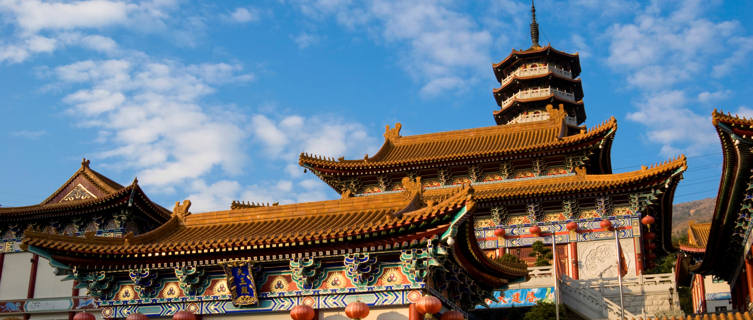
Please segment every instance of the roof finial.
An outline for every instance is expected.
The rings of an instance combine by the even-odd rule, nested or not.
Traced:
[[[539,29],[538,24],[536,21],[535,8],[534,4],[534,0],[532,0],[531,3],[532,21],[530,25],[530,32],[532,44],[532,48],[536,48],[540,47],[539,42]]]
[[[90,160],[86,159],[87,158],[83,158],[81,164],[83,168],[89,168]]]

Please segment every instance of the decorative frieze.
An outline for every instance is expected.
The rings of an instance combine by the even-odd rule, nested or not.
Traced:
[[[492,221],[493,221],[495,225],[501,225],[505,223],[507,219],[509,213],[506,207],[504,206],[497,206],[499,207],[494,207],[489,211],[491,211]]]
[[[580,211],[578,199],[570,199],[568,200],[563,200],[562,202],[563,214],[567,219],[572,220],[577,219],[579,216]]]
[[[344,264],[346,268],[346,276],[356,285],[361,286],[373,284],[376,281],[379,269],[378,262],[376,256],[365,253],[350,253],[344,255]]]
[[[428,271],[429,266],[429,262],[432,258],[427,250],[419,249],[403,249],[400,257],[401,265],[401,270],[408,278],[411,283],[419,283],[424,281]]]
[[[159,292],[160,288],[160,283],[158,280],[158,272],[154,270],[150,270],[149,268],[145,268],[141,269],[131,269],[128,274],[130,279],[132,280],[135,286],[134,289],[139,295],[142,299],[145,298],[152,298],[156,297]]]
[[[210,282],[205,269],[194,266],[183,266],[174,268],[175,275],[178,279],[180,288],[188,295],[201,295],[206,289],[209,286]]]
[[[526,205],[526,214],[531,223],[538,221],[542,218],[543,212],[542,206],[540,200],[535,200],[528,202]]]
[[[612,215],[613,208],[612,201],[611,197],[607,195],[608,196],[605,196],[597,197],[595,203],[595,209],[597,213],[600,217],[606,217]]]
[[[499,167],[500,175],[502,179],[510,179],[512,175],[512,169],[510,161],[506,161],[501,163]]]
[[[111,300],[116,292],[114,289],[115,285],[113,276],[102,271],[90,272],[80,272],[74,268],[72,275],[74,279],[78,282],[77,288],[86,288],[89,296],[103,300]]]
[[[300,258],[296,258],[290,259],[289,265],[293,281],[297,284],[299,288],[306,289],[313,289],[319,286],[324,279],[322,271],[321,262],[310,257],[304,257]]]

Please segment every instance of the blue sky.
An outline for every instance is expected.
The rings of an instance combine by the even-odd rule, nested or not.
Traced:
[[[192,199],[194,212],[228,208],[231,200],[296,202],[332,198],[336,195],[312,175],[296,165],[300,151],[354,159],[375,153],[383,141],[384,125],[401,122],[406,135],[493,125],[492,112],[498,108],[491,93],[497,85],[490,65],[503,59],[514,48],[528,48],[529,3],[525,1],[400,1],[292,0],[243,2],[129,1],[110,0],[62,2],[0,0],[0,143],[2,147],[0,205],[15,206],[39,203],[79,167],[82,156],[91,159],[93,168],[125,185],[137,176],[143,188],[155,200],[171,209],[175,200]],[[713,108],[753,116],[753,59],[752,1],[655,1],[541,0],[536,2],[542,41],[562,50],[580,53],[587,120],[589,128],[615,115],[619,126],[612,154],[614,171],[630,171],[683,154],[689,155],[689,169],[675,196],[677,202],[715,196],[721,167],[721,150],[709,118]]]

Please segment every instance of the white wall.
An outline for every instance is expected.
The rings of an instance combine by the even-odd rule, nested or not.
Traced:
[[[5,253],[2,274],[2,278],[0,278],[0,300],[21,299],[26,299],[31,265],[32,253],[21,252],[19,253]]]
[[[617,251],[614,239],[608,240],[586,241],[577,243],[577,250],[579,274],[579,279],[617,278]],[[634,243],[633,238],[619,239],[628,269],[626,277],[635,277],[635,260]]]
[[[35,291],[34,298],[65,297],[70,297],[72,292],[73,280],[65,281],[60,281],[66,276],[58,276],[54,275],[54,268],[49,263],[47,259],[40,257],[37,272],[37,277],[35,285]]]

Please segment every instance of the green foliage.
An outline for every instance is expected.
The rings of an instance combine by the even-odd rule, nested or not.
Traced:
[[[677,290],[678,290],[679,302],[682,310],[687,314],[692,314],[693,312],[692,297],[692,293],[689,287],[683,286],[679,286]]]
[[[550,266],[552,262],[550,262],[553,258],[553,254],[551,249],[546,246],[543,242],[539,240],[532,244],[532,251],[529,256],[536,257],[535,266]]]
[[[525,262],[515,255],[507,253],[506,253],[501,256],[495,258],[494,261],[500,264],[525,264]]]
[[[683,232],[681,233],[677,233],[673,235],[672,236],[672,243],[674,247],[678,247],[680,243],[688,243],[688,234],[687,232]]]
[[[660,259],[658,264],[654,267],[646,270],[645,274],[671,273],[674,267],[676,260],[676,254],[668,254]]]
[[[554,303],[542,301],[538,301],[536,305],[531,308],[525,315],[523,319],[527,320],[555,319],[555,314],[556,312]],[[560,316],[560,320],[574,320],[579,318],[570,313],[561,303],[559,306]]]

